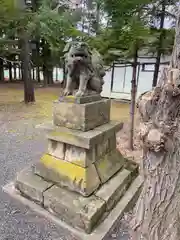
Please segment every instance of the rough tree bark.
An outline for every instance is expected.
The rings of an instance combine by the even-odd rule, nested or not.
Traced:
[[[163,69],[157,87],[151,91],[141,96],[138,102],[138,106],[141,119],[140,134],[139,134],[142,141],[143,151],[143,160],[140,167],[140,171],[144,181],[143,189],[135,209],[135,213],[131,223],[132,225],[132,240],[176,240],[180,239],[180,8],[177,19],[176,34],[171,63],[169,67]]]
[[[26,33],[24,32],[22,36],[22,51],[21,55],[22,59],[22,76],[24,83],[24,102],[26,103],[35,102],[35,100],[34,87],[33,82],[31,78],[31,71],[30,60],[29,51],[30,53],[28,37]]]

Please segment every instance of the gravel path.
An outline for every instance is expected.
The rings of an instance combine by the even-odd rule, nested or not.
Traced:
[[[32,120],[21,120],[17,121],[9,122],[0,121],[0,185],[3,186],[14,179],[18,171],[38,160],[38,159],[46,148],[46,143],[44,135],[42,131],[35,129],[35,122]],[[13,199],[0,189],[0,240],[65,240],[77,240],[71,236],[67,232],[48,220],[38,215],[27,207]],[[126,229],[122,223],[119,223],[118,225],[107,238],[106,240],[111,240],[115,239],[120,240],[128,240],[128,235],[127,231],[121,229]]]

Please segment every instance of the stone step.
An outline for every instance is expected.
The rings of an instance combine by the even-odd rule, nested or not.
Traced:
[[[98,197],[102,199],[106,202],[106,211],[110,211],[117,203],[124,194],[128,188],[130,184],[131,184],[135,177],[133,176],[132,172],[126,169],[123,169],[119,172],[112,178],[99,189],[95,194]]]
[[[54,215],[55,215],[60,219],[75,228],[80,229],[87,233],[91,233],[94,227],[106,217],[116,205],[124,194],[133,180],[132,172],[125,169],[122,170],[118,173],[98,190],[95,194],[88,197],[84,197],[76,193],[49,183],[43,179],[34,174],[31,169],[26,169],[18,174],[15,184],[17,190],[19,190],[22,195],[34,201],[39,204],[45,208]]]
[[[53,186],[53,184],[44,180],[40,177],[36,175],[33,173],[31,168],[25,168],[27,169],[23,169],[19,174],[18,173],[16,178],[15,185],[16,189],[20,191],[22,195],[23,195],[28,198],[41,205],[43,205],[44,198],[43,196],[43,192],[45,192],[45,191]]]
[[[66,223],[75,228],[90,234],[101,218],[106,210],[106,206],[105,201],[93,195],[87,198],[83,197],[78,194],[69,191],[64,188],[56,187],[58,186],[53,186],[53,187],[49,189],[43,193],[44,199],[44,207],[50,212]]]
[[[90,236],[87,235],[84,237],[78,239],[85,240],[105,240],[109,239],[108,235],[111,230],[116,227],[121,218],[125,215],[123,214],[133,209],[136,203],[141,191],[143,183],[142,178],[141,176],[137,176],[132,183],[124,195],[117,204],[111,211],[109,214],[102,223],[98,226],[97,227]]]
[[[126,192],[117,205],[119,209],[121,206],[121,212],[123,215],[126,211],[127,212],[133,208],[136,203],[141,191],[143,183],[143,180],[141,176],[137,176],[131,184]],[[117,207],[113,208],[116,209],[116,208]]]
[[[135,178],[135,179],[130,186],[121,199],[108,215],[94,230],[91,234],[87,234],[74,228],[73,228],[57,217],[54,214],[48,213],[49,212],[41,207],[43,206],[38,205],[32,201],[26,198],[18,192],[15,188],[15,187],[14,183],[7,184],[7,185],[3,187],[3,190],[11,196],[25,205],[29,207],[33,210],[56,223],[59,227],[69,231],[66,236],[68,238],[74,236],[75,239],[84,240],[102,240],[107,239],[106,237],[112,228],[114,228],[121,218],[123,217],[124,213],[132,209],[132,208],[136,202],[142,187],[143,182],[141,177],[139,176]]]

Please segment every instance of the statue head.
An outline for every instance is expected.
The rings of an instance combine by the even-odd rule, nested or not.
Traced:
[[[72,43],[67,43],[64,49],[64,52],[66,56],[66,59],[69,63],[74,64],[88,64],[91,60],[91,52],[89,47],[87,43],[83,42],[70,42]]]

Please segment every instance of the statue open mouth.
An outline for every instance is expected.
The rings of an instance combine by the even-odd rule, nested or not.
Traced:
[[[71,56],[76,58],[77,57],[83,58],[87,58],[87,55],[85,53],[79,52],[77,53],[76,53],[73,55]]]

